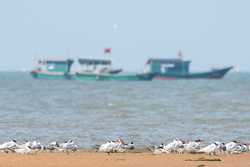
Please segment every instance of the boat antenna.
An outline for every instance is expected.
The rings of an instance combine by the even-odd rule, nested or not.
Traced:
[[[181,50],[179,50],[178,55],[178,57],[181,61],[181,69],[183,76],[185,72],[184,69],[184,61],[182,61],[183,58]]]
[[[178,58],[182,60],[183,58],[183,56],[181,50],[179,50],[178,54]]]

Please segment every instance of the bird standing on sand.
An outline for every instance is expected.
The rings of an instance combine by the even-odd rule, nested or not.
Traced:
[[[200,150],[201,146],[201,144],[202,140],[198,139],[198,140],[187,142],[189,143],[184,144],[184,151],[188,153],[195,153]]]
[[[115,141],[109,141],[99,146],[98,151],[101,152],[111,153],[118,152],[125,152],[127,150],[131,150],[135,148],[134,145],[134,143],[132,142],[129,144],[127,144],[120,138]]]
[[[224,143],[219,142],[215,142],[203,148],[198,151],[200,153],[204,153],[206,154],[213,155],[226,151],[226,148]]]
[[[50,151],[56,150],[60,149],[58,148],[60,147],[58,142],[56,141],[54,141],[50,143],[46,146],[46,149]]]
[[[178,139],[174,139],[172,142],[166,145],[162,144],[162,145],[154,149],[153,152],[154,154],[169,153],[175,152],[176,153],[182,153],[183,151],[184,146],[185,142],[182,140]]]
[[[225,143],[226,148],[226,152],[230,154],[237,154],[245,152],[249,150],[248,145],[246,144],[241,143],[241,142],[236,141],[232,141],[230,142],[226,144]]]
[[[174,139],[171,143],[168,144],[163,147],[163,151],[164,153],[179,152],[178,150],[184,147],[185,142],[182,140],[178,139]]]
[[[17,145],[17,144],[16,140],[12,140],[8,142],[6,142],[0,145],[0,150],[3,150],[15,148]]]
[[[67,141],[66,141],[63,143],[59,145],[59,151],[61,149],[63,151],[68,151],[66,152],[70,151],[74,152],[78,150],[78,146],[75,144],[73,140],[69,140]]]

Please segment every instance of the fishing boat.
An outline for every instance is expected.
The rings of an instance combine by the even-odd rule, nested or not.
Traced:
[[[153,75],[149,73],[137,74],[122,74],[122,69],[113,69],[111,65],[112,65],[111,61],[110,60],[90,59],[78,59],[79,64],[82,66],[82,69],[79,71],[75,73],[75,77],[77,80],[92,81],[133,81],[148,80],[152,80],[153,76]]]
[[[191,63],[191,61],[187,61],[180,59],[182,58],[170,59],[165,59],[159,58],[161,59],[150,58],[146,63],[146,71],[151,73],[154,74],[154,79],[220,79],[224,77],[233,67],[233,66],[222,68],[213,69],[209,71],[203,72],[191,72],[189,71],[189,67]]]
[[[70,74],[70,70],[72,65],[74,61],[70,59],[64,59],[60,60],[58,59],[54,60],[50,59],[46,59],[42,60],[38,60],[37,65],[35,69],[31,71],[31,75],[33,78],[40,79],[71,79],[72,75]]]
[[[104,81],[149,81],[153,79],[153,74],[147,73],[142,73],[140,74],[126,74],[110,75],[112,74],[107,75],[103,74],[104,75],[99,75],[97,76],[97,80]]]

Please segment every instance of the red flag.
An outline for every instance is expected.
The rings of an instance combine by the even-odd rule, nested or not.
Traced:
[[[112,49],[110,48],[105,48],[104,51],[105,54],[111,54]]]

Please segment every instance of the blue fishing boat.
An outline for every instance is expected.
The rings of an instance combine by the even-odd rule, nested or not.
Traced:
[[[39,60],[37,65],[35,69],[31,71],[31,74],[33,78],[42,79],[71,79],[72,76],[70,72],[71,67],[74,61],[70,59],[60,60],[44,59],[46,60]]]
[[[147,61],[146,66],[146,71],[151,73],[154,74],[154,78],[157,79],[219,79],[224,77],[226,73],[228,73],[233,67],[233,66],[217,69],[213,69],[209,71],[205,72],[191,72],[190,73],[189,68],[191,61],[187,61],[180,59],[182,58],[170,59],[163,59],[161,58],[159,59],[152,58]]]

